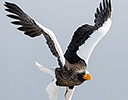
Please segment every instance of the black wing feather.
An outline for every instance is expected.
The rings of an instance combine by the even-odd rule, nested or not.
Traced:
[[[5,9],[5,10],[14,14],[16,15],[10,15],[12,14],[6,15],[9,17],[15,19],[19,20],[18,21],[14,21],[10,23],[17,25],[21,25],[23,27],[17,28],[17,29],[21,31],[25,31],[25,34],[30,36],[31,37],[39,36],[40,35],[44,32],[35,22],[32,18],[31,18],[19,8],[16,4],[5,2],[5,6],[9,9]],[[35,32],[38,31],[39,31],[39,33]],[[33,30],[34,29],[36,30]],[[32,34],[34,35],[31,35]]]
[[[21,31],[24,31],[24,34],[29,36],[32,37],[32,38],[40,35],[43,34],[46,40],[46,42],[48,45],[50,49],[50,50],[55,57],[57,57],[58,61],[58,63],[60,66],[61,67],[63,66],[61,61],[60,58],[60,57],[55,47],[55,46],[54,42],[48,34],[41,28],[36,24],[34,20],[25,13],[15,4],[7,2],[5,2],[5,6],[9,9],[4,9],[7,11],[11,13],[14,13],[12,14],[6,15],[9,17],[17,20],[18,21],[14,21],[10,23],[17,25],[21,25],[21,27],[16,28]]]
[[[18,16],[12,15],[7,15],[8,17],[18,20],[20,20]]]
[[[100,11],[98,7],[97,10],[95,14],[95,20],[94,21],[95,25],[94,25],[97,29],[101,27],[106,20],[107,22],[107,19],[111,17],[111,10],[112,12],[111,7],[111,0],[109,0],[109,3],[108,0],[103,0],[103,6],[100,2]]]
[[[78,60],[83,60],[77,55],[77,51],[78,51],[80,46],[85,43],[86,43],[85,41],[90,37],[92,33],[103,25],[106,20],[107,22],[107,19],[111,17],[111,0],[109,0],[109,3],[108,0],[103,0],[103,3],[100,3],[99,8],[96,9],[95,17],[94,24],[95,22],[94,26],[86,24],[81,26],[82,27],[80,27],[75,31],[71,41],[68,47],[64,56],[65,56],[66,60],[68,60],[68,62],[72,64],[77,63],[80,61]]]

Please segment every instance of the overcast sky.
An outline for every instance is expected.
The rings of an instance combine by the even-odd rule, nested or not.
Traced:
[[[0,100],[49,100],[48,96],[45,89],[47,85],[52,81],[52,77],[42,72],[36,67],[35,62],[36,61],[47,67],[57,67],[57,62],[50,52],[44,40],[43,36],[32,39],[20,32],[16,30],[16,26],[9,24],[12,20],[6,17],[7,12],[4,11],[4,0],[0,0],[0,28],[1,26],[0,35]],[[90,58],[88,68],[92,76],[92,82],[87,82],[76,88],[72,100],[128,100],[128,78],[127,80],[128,72],[128,12],[128,0],[112,0],[113,9],[112,16],[112,26],[109,32],[100,42],[96,47],[93,52]],[[86,23],[93,24],[94,15],[96,7],[98,7],[100,0],[8,0],[17,4],[28,14],[42,24],[47,27],[51,29],[55,34],[64,52],[65,52],[67,46],[74,32],[77,28],[79,26]],[[61,88],[59,94],[58,100],[64,100],[64,92],[65,92],[64,88]]]

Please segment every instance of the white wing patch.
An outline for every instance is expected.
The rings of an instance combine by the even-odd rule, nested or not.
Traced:
[[[53,41],[54,41],[55,47],[57,51],[60,56],[61,61],[64,67],[65,63],[65,60],[64,55],[60,46],[57,39],[56,38],[55,34],[49,29],[45,27],[36,21],[34,22],[41,28],[50,36]]]
[[[79,55],[83,58],[84,58],[84,59],[88,65],[88,61],[91,54],[93,50],[97,44],[102,38],[103,37],[104,37],[109,30],[111,26],[112,21],[111,21],[110,17],[103,25],[103,26],[98,29],[98,30],[93,33],[92,34],[90,37],[91,38],[87,38],[89,39],[85,41],[85,46],[84,44],[81,46],[79,51],[78,52]]]

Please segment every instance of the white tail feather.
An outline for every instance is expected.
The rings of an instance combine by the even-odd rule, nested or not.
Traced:
[[[54,77],[54,80],[49,84],[48,85],[46,89],[47,92],[49,96],[50,100],[57,100],[57,98],[59,90],[59,86],[56,86],[55,82],[56,82],[54,71],[51,70],[43,66],[36,62],[37,67],[42,71],[49,74]]]
[[[55,82],[56,82],[56,79],[54,79],[54,81],[53,81],[47,86],[46,90],[49,96],[50,100],[57,100],[57,98],[59,90],[59,86],[56,86]]]

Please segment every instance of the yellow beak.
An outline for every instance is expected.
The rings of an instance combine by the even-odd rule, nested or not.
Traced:
[[[89,74],[85,74],[83,78],[87,80],[91,81],[91,75]]]

